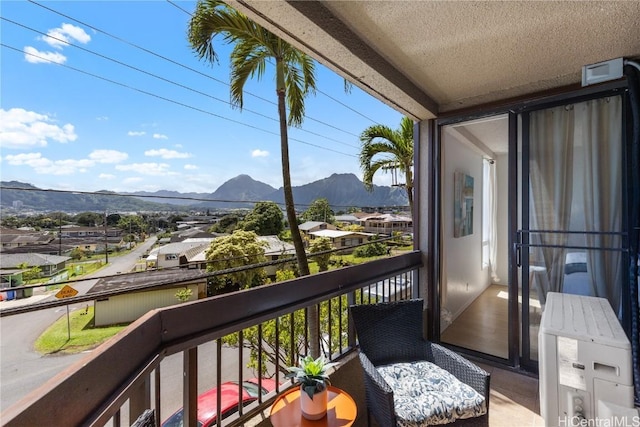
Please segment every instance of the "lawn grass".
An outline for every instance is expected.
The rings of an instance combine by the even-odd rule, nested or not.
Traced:
[[[94,327],[94,314],[93,307],[89,307],[87,312],[83,309],[72,311],[69,316],[70,324],[70,333],[71,339],[68,338],[69,334],[68,330],[66,313],[48,328],[35,342],[35,348],[39,353],[44,354],[62,353],[67,354],[77,353],[94,348],[114,335],[127,326],[125,325],[120,325],[104,327]]]

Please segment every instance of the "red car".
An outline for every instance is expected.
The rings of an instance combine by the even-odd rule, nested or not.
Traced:
[[[212,388],[198,396],[197,411],[198,427],[208,427],[212,425],[216,422],[217,408],[217,398],[218,388]],[[221,418],[223,419],[237,412],[238,406],[239,391],[237,382],[226,382],[221,384],[220,388],[221,394]],[[245,406],[252,402],[256,401],[260,392],[257,378],[242,382],[242,406]],[[181,408],[170,417],[162,423],[162,427],[183,427],[183,409]],[[262,394],[264,395],[276,389],[276,383],[273,379],[263,378],[261,383],[262,387]]]

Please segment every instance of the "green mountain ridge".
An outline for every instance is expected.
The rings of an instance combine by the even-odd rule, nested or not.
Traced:
[[[3,209],[13,207],[14,201],[20,201],[23,209],[30,209],[38,211],[59,211],[72,212],[95,211],[185,211],[189,210],[251,208],[254,201],[272,201],[283,204],[283,191],[256,180],[247,175],[240,175],[225,182],[212,193],[183,193],[175,191],[161,190],[154,192],[115,193],[107,190],[95,192],[71,192],[59,190],[40,189],[30,184],[16,181],[0,182],[0,205]],[[396,187],[375,186],[372,192],[366,191],[362,182],[353,174],[333,174],[326,178],[293,188],[295,202],[300,205],[301,210],[318,198],[326,198],[334,209],[339,210],[348,207],[406,206],[408,202],[404,189]]]

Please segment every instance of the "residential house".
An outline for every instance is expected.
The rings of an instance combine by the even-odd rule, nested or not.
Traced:
[[[182,303],[176,296],[176,292],[181,289],[188,288],[193,292],[187,301],[192,301],[206,297],[206,278],[202,272],[195,272],[182,270],[175,270],[149,271],[144,274],[126,274],[100,279],[86,294],[96,296],[94,306],[95,326],[102,326],[127,323],[132,322],[151,310]],[[112,293],[108,296],[100,296],[106,292]],[[113,296],[113,292],[119,293]]]
[[[258,236],[258,240],[266,243],[265,252],[265,256],[268,261],[275,261],[284,258],[295,258],[295,250],[294,245],[281,240],[275,235],[271,235],[267,236]],[[284,267],[281,265],[271,265],[264,268],[268,277],[274,278],[278,269]]]
[[[41,232],[30,230],[23,230],[5,227],[0,227],[0,241],[2,250],[12,249],[27,246],[34,247],[46,245],[52,241],[54,237],[50,232]]]
[[[394,233],[409,233],[413,231],[413,223],[410,217],[393,214],[373,214],[360,218],[360,221],[364,228],[364,232],[390,236]]]
[[[308,221],[299,225],[299,229],[302,233],[307,235],[313,232],[323,230],[336,230],[336,227],[332,224],[326,222],[318,221]]]
[[[336,215],[334,218],[337,223],[347,224],[350,225],[360,225],[360,218],[352,214],[346,214],[344,215]]]
[[[147,258],[147,265],[149,265],[149,261],[155,259],[155,268],[159,269],[180,267],[181,265],[180,258],[184,256],[185,252],[193,248],[197,248],[200,250],[204,250],[209,247],[209,245],[212,239],[207,239],[209,240],[204,242],[199,240],[191,242],[187,241],[175,243],[170,243],[153,250]]]
[[[345,231],[339,230],[330,230],[326,229],[324,230],[315,231],[309,233],[311,240],[321,237],[329,238],[333,247],[337,249],[345,249],[339,253],[346,254],[352,253],[356,246],[365,243],[375,235],[370,233]]]
[[[212,239],[204,239],[188,239],[183,242],[186,243],[201,242],[206,244],[204,245],[194,246],[184,251],[179,257],[180,265],[189,268],[207,269],[206,252],[210,246]],[[283,242],[274,234],[269,236],[258,236],[258,240],[265,243],[265,256],[268,261],[276,261],[283,258],[290,258],[295,257],[295,249],[293,245],[287,242]],[[279,267],[282,268],[282,265],[271,265],[264,268],[265,272],[268,277],[274,278]]]
[[[66,267],[66,262],[72,258],[65,256],[50,255],[33,253],[27,253],[25,254],[3,254],[0,258],[0,269],[11,269],[24,264],[27,269],[37,267],[41,270],[40,275],[43,277],[50,278],[64,271]]]
[[[216,233],[212,233],[207,230],[211,227],[209,226],[203,226],[197,227],[189,228],[172,233],[170,240],[170,243],[182,242],[183,241],[195,239],[207,239],[211,240],[224,234]]]
[[[91,227],[71,225],[66,225],[61,227],[59,233],[62,238],[88,238],[86,237],[95,238],[104,238],[105,234],[105,230],[104,227]],[[118,237],[122,236],[123,232],[121,229],[113,227],[107,227],[106,232],[107,237]]]
[[[414,120],[414,253],[323,273],[321,281],[312,276],[166,310],[146,319],[133,331],[77,365],[73,373],[46,385],[26,403],[2,412],[9,425],[20,425],[23,419],[46,425],[52,408],[62,407],[55,415],[70,425],[120,413],[122,384],[131,385],[129,410],[135,415],[148,406],[134,403],[153,393],[138,385],[152,383],[150,359],[164,357],[163,351],[184,352],[184,390],[197,383],[197,367],[189,363],[198,353],[196,336],[219,337],[233,329],[240,330],[286,312],[283,307],[300,307],[326,300],[367,281],[378,283],[377,277],[405,268],[413,273],[412,290],[425,299],[425,321],[427,338],[517,372],[538,373],[541,296],[566,289],[607,300],[629,338],[634,371],[634,401],[640,406],[637,256],[638,252],[640,176],[638,106],[640,10],[636,1],[581,2],[421,2],[273,1],[245,0],[230,2],[243,13],[306,52],[350,82]],[[108,370],[114,379],[85,397],[83,407],[69,412],[62,403],[74,397],[60,392],[96,387],[94,374]],[[344,361],[333,379],[356,397],[360,409],[365,405],[359,382],[348,375],[353,364]],[[135,339],[137,352],[125,361],[115,356]],[[194,418],[197,391],[184,393]],[[510,396],[500,395],[491,402],[492,411]],[[231,302],[243,304],[243,313],[232,313]],[[517,423],[510,413],[498,421]],[[357,420],[356,425],[366,425],[366,412]],[[203,321],[202,312],[218,314]],[[140,340],[141,332],[149,332],[148,340]],[[585,421],[595,425],[592,411]]]

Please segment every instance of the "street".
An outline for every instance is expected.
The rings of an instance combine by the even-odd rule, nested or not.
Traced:
[[[40,334],[57,319],[66,314],[66,307],[59,307],[0,318],[0,425],[2,411],[19,400],[67,367],[83,358],[86,354],[58,355],[41,356],[33,350],[33,344]],[[160,421],[164,420],[182,406],[183,376],[183,364],[182,353],[167,356],[161,363],[161,402]],[[217,349],[215,343],[211,342],[198,347],[198,394],[216,386]],[[94,274],[95,278],[130,271],[143,253],[155,243],[154,237],[140,245],[132,252],[123,256],[110,258],[109,265]],[[236,380],[238,375],[239,349],[222,347],[221,382]],[[80,294],[84,294],[97,282],[97,278],[71,284]],[[257,376],[252,370],[243,367],[243,378],[248,379]],[[242,363],[245,367],[249,359],[249,350],[243,350]],[[123,423],[128,425],[134,420],[125,420],[129,409],[123,407]],[[86,303],[70,305],[70,310],[83,309]],[[47,297],[40,296],[39,302],[54,297],[53,292]],[[21,303],[27,303],[28,299],[23,299]]]
[[[33,343],[47,327],[60,317],[66,314],[66,308],[62,307],[48,309],[0,318],[0,412],[45,382],[63,369],[82,358],[83,354],[41,356],[33,350]],[[110,258],[110,264],[90,276],[97,278],[71,284],[81,295],[87,292],[97,281],[99,277],[128,271],[134,266],[136,262],[156,241],[156,237],[151,237],[128,254]],[[36,302],[55,298],[51,291],[48,295],[34,295],[34,297],[19,300],[0,302],[0,308],[7,307],[11,304],[29,304],[31,299]],[[70,310],[84,308],[85,304],[70,305]]]

